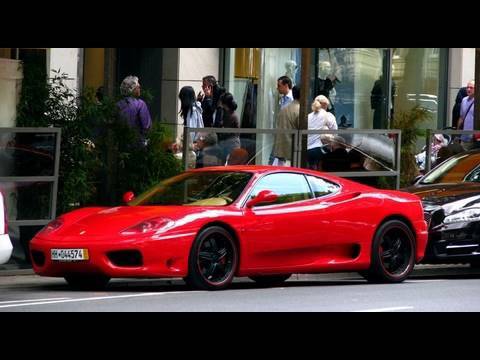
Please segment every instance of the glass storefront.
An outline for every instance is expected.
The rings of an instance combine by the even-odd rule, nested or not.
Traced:
[[[331,103],[331,111],[335,116],[339,128],[384,129],[389,127],[390,118],[397,112],[407,111],[416,106],[425,107],[432,115],[430,121],[420,126],[424,128],[443,128],[446,124],[445,113],[446,109],[447,71],[448,49],[429,48],[316,48],[312,52],[311,64],[313,64],[310,81],[309,105],[313,101],[314,97],[321,94],[327,96]],[[301,48],[230,48],[225,50],[223,84],[234,96],[239,106],[238,112],[242,122],[241,127],[270,129],[276,127],[275,121],[279,106],[279,95],[277,89],[277,79],[284,75],[291,77],[293,84],[299,85],[301,81]]]

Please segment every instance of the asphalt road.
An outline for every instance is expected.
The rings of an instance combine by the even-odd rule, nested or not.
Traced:
[[[39,277],[35,275],[0,275],[0,312],[476,312],[480,311],[480,270],[463,266],[433,267],[426,266],[417,268],[412,276],[402,284],[370,284],[354,273],[311,275],[295,275],[282,286],[271,288],[261,288],[247,278],[236,279],[233,285],[227,290],[214,292],[189,290],[181,279],[165,280],[144,280],[114,279],[104,291],[71,291],[63,279]]]

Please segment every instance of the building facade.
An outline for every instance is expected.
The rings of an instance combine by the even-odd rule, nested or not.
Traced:
[[[422,124],[421,128],[440,129],[452,125],[452,109],[458,90],[474,77],[475,65],[475,48],[312,48],[308,59],[301,58],[304,53],[301,48],[54,48],[32,49],[10,48],[0,50],[0,128],[16,127],[16,109],[20,96],[24,67],[34,64],[44,69],[46,74],[52,74],[52,69],[68,74],[68,85],[79,92],[88,87],[113,95],[117,91],[123,78],[129,75],[137,75],[142,85],[153,97],[150,110],[155,121],[170,124],[178,138],[183,134],[183,122],[179,115],[178,93],[183,86],[192,86],[197,94],[201,89],[203,76],[212,75],[233,95],[238,105],[237,111],[243,128],[271,129],[276,127],[276,117],[279,99],[276,80],[283,75],[289,76],[294,84],[300,86],[304,81],[308,82],[308,107],[316,95],[323,94],[329,98],[339,127],[361,129],[385,129],[389,127],[391,117],[419,105],[427,109],[432,116],[428,122]],[[302,71],[302,67],[307,65],[309,72]]]

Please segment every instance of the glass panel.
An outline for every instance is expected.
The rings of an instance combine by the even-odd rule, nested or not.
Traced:
[[[312,198],[312,194],[304,176],[303,175],[283,173],[279,174],[268,175],[259,180],[255,186],[251,194],[252,199],[260,192],[264,190],[268,190],[272,191],[278,195],[278,200],[274,204],[288,203],[310,199]],[[272,205],[271,204],[263,204],[265,205]]]
[[[440,48],[398,48],[394,49],[392,63],[392,77],[397,89],[395,96],[395,112],[407,112],[417,106],[427,109],[430,116],[429,120],[418,123],[418,128],[423,129],[437,129],[439,125],[439,87],[440,65]],[[421,150],[425,144],[425,137],[419,137],[417,143],[417,151]]]
[[[206,132],[200,133],[194,149],[189,156],[189,168],[198,168],[212,166],[237,165],[266,165],[270,164],[284,166],[292,166],[294,155],[294,134],[236,134],[226,133]],[[272,159],[272,156],[281,156],[283,160],[276,159]]]
[[[53,183],[51,182],[5,182],[0,183],[0,187],[5,196],[8,213],[8,221],[21,220],[47,220],[51,218],[51,202]]]
[[[55,157],[56,134],[50,133],[0,133],[0,176],[54,176]]]
[[[388,127],[388,118],[387,114],[388,102],[388,76],[387,50],[375,48],[317,48],[315,54],[315,77],[313,86],[315,96],[324,95],[330,100],[328,111],[335,115],[337,123],[340,128],[350,128],[348,127],[371,129],[384,129]]]
[[[228,91],[232,93],[238,105],[237,113],[241,118],[241,128],[259,128],[270,129],[276,127],[276,116],[280,108],[280,97],[277,87],[277,80],[282,76],[288,76],[292,81],[292,85],[299,85],[301,73],[300,69],[301,59],[301,48],[228,48],[226,52],[226,63],[224,84]]]

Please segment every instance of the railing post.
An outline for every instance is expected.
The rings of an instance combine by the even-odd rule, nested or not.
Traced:
[[[427,129],[426,132],[426,153],[425,166],[425,170],[424,168],[425,173],[429,172],[431,168],[431,141],[432,131],[431,129]]]
[[[182,151],[182,161],[184,170],[187,171],[188,169],[188,162],[189,142],[189,128],[188,126],[184,126],[183,138]]]

